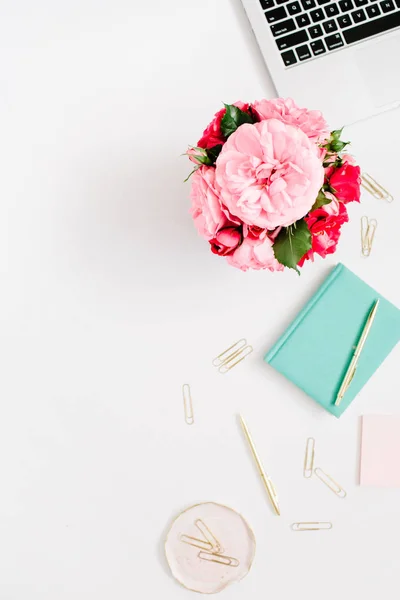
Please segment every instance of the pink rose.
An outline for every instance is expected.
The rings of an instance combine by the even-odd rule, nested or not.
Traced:
[[[219,229],[221,229],[228,221],[222,210],[219,195],[215,188],[215,169],[212,167],[201,166],[192,176],[191,196],[192,204],[191,213],[198,231],[205,239],[209,240],[213,238]]]
[[[220,144],[224,144],[225,138],[221,131],[221,122],[226,112],[225,107],[215,114],[214,118],[204,131],[202,136],[197,145],[203,148],[208,149]],[[244,111],[248,111],[249,105],[239,101],[233,104]]]
[[[275,118],[282,121],[287,124],[297,127],[303,131],[310,139],[316,143],[320,143],[326,140],[330,137],[330,133],[328,125],[320,111],[311,111],[307,109],[298,107],[293,99],[276,98],[278,99],[256,101],[253,105],[254,110],[257,112],[261,120]]]
[[[244,223],[271,230],[279,226],[288,226],[308,213],[315,201],[324,179],[324,169],[317,155],[317,147],[301,130],[274,119],[258,123],[241,125],[229,138],[222,148],[216,163],[216,179],[222,203],[226,205],[231,214],[240,218]]]
[[[330,176],[329,182],[331,186],[335,191],[335,196],[344,203],[355,201],[360,202],[361,171],[359,166],[355,166],[352,157],[346,156],[342,158],[345,160],[344,164],[335,170],[333,172]],[[351,158],[351,163],[346,159]]]
[[[222,256],[226,256],[233,253],[240,244],[242,240],[242,234],[240,228],[230,227],[225,227],[227,228],[220,229],[212,240],[210,240],[211,249],[213,253]]]
[[[329,254],[335,253],[341,233],[341,226],[348,221],[348,216],[346,207],[343,203],[338,201],[332,194],[326,193],[326,196],[331,198],[331,202],[310,213],[306,220],[312,236],[312,248],[303,256],[297,265],[302,266],[306,260],[314,260],[315,253],[324,258]]]
[[[244,239],[241,245],[230,255],[226,257],[229,264],[244,271],[251,269],[259,270],[260,269],[268,269],[271,271],[281,271],[285,268],[276,259],[273,250],[273,243],[267,236],[262,240],[253,239],[248,237]]]

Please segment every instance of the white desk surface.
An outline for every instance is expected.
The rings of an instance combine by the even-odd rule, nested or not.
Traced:
[[[182,183],[191,166],[180,154],[197,139],[221,102],[272,97],[275,93],[238,0],[70,0],[64,3],[47,0],[3,0],[0,7],[0,161],[1,383],[0,446],[0,600],[185,599],[192,596],[171,578],[163,554],[163,540],[170,520],[187,505],[210,500],[226,504],[244,514],[258,538],[256,558],[250,576],[221,595],[230,600],[298,597],[313,600],[399,598],[400,490],[358,487],[359,416],[365,413],[399,413],[398,347],[341,419],[336,420],[262,362],[262,356],[339,259],[400,306],[399,273],[400,184],[398,177],[399,111],[353,126],[346,131],[359,162],[397,196],[392,206],[363,195],[363,205],[350,207],[351,222],[345,226],[338,254],[305,267],[301,273],[238,272],[213,255],[195,232],[189,213],[189,184]],[[244,413],[260,452],[281,496],[282,518],[274,518],[234,415]],[[347,488],[348,498],[342,502],[318,482],[302,479],[303,443],[309,434],[317,439],[318,462]],[[255,354],[225,377],[211,367],[213,356],[243,335],[255,346]],[[360,258],[359,223],[364,213],[380,221],[370,259]],[[295,534],[288,527],[297,520],[330,520],[335,524],[331,532]],[[196,414],[195,426],[189,427],[183,421],[181,390],[183,382],[191,383]]]

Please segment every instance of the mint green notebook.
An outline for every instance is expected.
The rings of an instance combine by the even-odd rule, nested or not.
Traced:
[[[400,339],[400,310],[380,295],[343,265],[338,264],[306,306],[266,356],[264,360],[294,383],[329,412],[338,417],[343,413]],[[335,407],[336,396],[372,307],[379,297],[380,302],[376,316],[361,355],[355,375],[340,405]]]

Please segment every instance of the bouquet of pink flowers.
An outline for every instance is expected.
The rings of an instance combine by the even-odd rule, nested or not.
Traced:
[[[246,104],[239,102],[221,109],[207,127],[197,145],[188,149],[187,154],[195,166],[191,188],[192,214],[197,230],[209,243],[213,253],[226,257],[228,263],[243,270],[256,269],[282,270],[286,267],[298,270],[306,260],[314,260],[315,253],[323,257],[335,252],[343,223],[348,222],[347,203],[360,200],[360,169],[350,155],[342,154],[348,143],[341,140],[342,129],[331,132],[321,113],[298,107],[293,100],[279,98]]]

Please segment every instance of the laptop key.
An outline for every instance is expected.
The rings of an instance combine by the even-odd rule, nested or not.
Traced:
[[[332,0],[317,0],[319,5],[321,5],[329,3]]]
[[[304,9],[305,10],[309,10],[313,8],[315,8],[316,4],[315,0],[301,0],[302,5]],[[398,0],[399,1],[400,3],[400,0]]]
[[[275,37],[289,33],[297,28],[293,19],[288,19],[288,20],[278,23],[271,25],[271,30],[274,36]]]
[[[263,10],[267,10],[274,7],[275,5],[275,4],[274,0],[260,0],[260,3]]]
[[[325,42],[327,46],[328,50],[333,50],[341,47],[344,46],[344,42],[339,32],[335,34],[325,38]]]
[[[285,50],[293,47],[308,41],[308,35],[306,30],[302,29],[290,35],[285,36],[277,39],[276,42],[279,50]]]
[[[284,62],[285,66],[290,66],[296,63],[297,63],[297,59],[292,49],[288,51],[284,52],[281,55]]]
[[[310,27],[308,30],[311,38],[314,39],[319,37],[323,35],[323,33],[322,29],[320,25],[317,25]]]
[[[335,4],[331,4],[325,8],[325,12],[328,18],[333,17],[339,14],[339,9],[337,5]]]
[[[297,1],[287,5],[287,9],[290,15],[296,15],[302,12],[302,9],[299,2],[297,2]]]
[[[341,29],[348,27],[352,25],[352,21],[350,15],[347,14],[342,16],[337,19],[339,25]]]
[[[375,5],[375,4],[366,8],[366,11],[369,17],[372,18],[379,16],[381,13],[379,5]]]
[[[333,20],[329,20],[331,21],[324,22],[323,25],[324,28],[326,33],[331,33],[337,30],[338,28],[336,22]]]
[[[276,4],[279,5],[283,4],[289,1],[290,0],[276,0]]]
[[[356,7],[361,7],[367,4],[368,4],[368,0],[354,0],[354,3]]]
[[[344,38],[348,45],[366,39],[370,37],[390,30],[400,26],[400,12],[396,10],[396,12],[362,24],[350,29],[343,31]]]
[[[317,56],[326,52],[326,49],[322,40],[318,40],[311,42],[310,46],[314,56]]]
[[[303,61],[308,59],[311,58],[311,53],[309,48],[307,44],[300,47],[296,48],[296,52],[298,56],[300,61]]]
[[[296,21],[299,28],[304,27],[310,25],[311,22],[309,17],[307,13],[306,13],[296,17]]]
[[[341,0],[339,3],[339,5],[341,9],[342,12],[346,12],[354,9],[354,6],[352,0]]]
[[[351,13],[355,24],[362,22],[366,20],[366,15],[363,9],[360,9]]]
[[[286,7],[282,6],[266,12],[265,15],[268,22],[269,23],[273,23],[277,21],[281,20],[287,17],[287,13],[285,8]]]
[[[382,2],[380,2],[380,5],[384,14],[390,12],[395,9],[395,7],[392,1],[393,0],[385,0]]]
[[[310,13],[311,15],[311,17],[314,23],[324,20],[324,14],[322,10],[323,9],[316,9]]]

